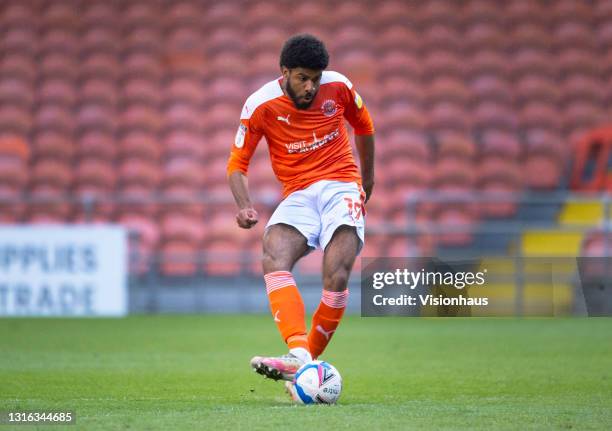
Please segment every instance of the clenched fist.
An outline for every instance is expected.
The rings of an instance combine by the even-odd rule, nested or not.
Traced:
[[[258,214],[256,210],[252,208],[245,208],[240,210],[236,216],[237,223],[240,227],[245,229],[249,229],[253,226],[258,223]]]

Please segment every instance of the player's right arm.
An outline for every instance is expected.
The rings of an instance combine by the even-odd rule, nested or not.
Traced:
[[[237,224],[242,228],[249,229],[257,223],[258,219],[257,211],[253,207],[249,194],[247,174],[250,160],[263,134],[262,130],[259,126],[259,117],[258,112],[249,113],[248,100],[241,114],[241,121],[232,148],[227,168],[228,182],[236,203],[239,209],[236,218]]]

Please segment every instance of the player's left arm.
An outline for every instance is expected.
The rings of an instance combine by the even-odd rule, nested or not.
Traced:
[[[368,201],[372,193],[374,185],[374,177],[375,133],[373,122],[371,117],[360,95],[357,93],[352,85],[346,85],[346,92],[347,99],[344,113],[345,117],[354,129],[356,147],[359,154],[363,189],[366,195],[365,202]]]
[[[366,195],[365,200],[366,204],[372,193],[374,186],[374,165],[375,143],[374,134],[368,135],[355,135],[355,142],[357,150],[359,154],[362,180],[362,185]]]

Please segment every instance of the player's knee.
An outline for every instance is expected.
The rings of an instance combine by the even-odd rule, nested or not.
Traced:
[[[345,290],[347,288],[349,277],[349,271],[342,269],[340,269],[330,274],[326,274],[324,278],[324,283],[326,290],[334,291],[337,292]]]
[[[264,248],[262,262],[262,266],[264,274],[276,271],[291,271],[291,263],[286,259],[270,250],[266,250],[265,245]]]

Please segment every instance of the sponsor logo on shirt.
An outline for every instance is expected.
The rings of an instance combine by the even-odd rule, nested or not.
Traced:
[[[317,138],[315,131],[312,132],[313,138],[311,141],[302,140],[291,143],[285,145],[289,154],[300,153],[304,153],[316,150],[339,136],[339,129],[335,129],[335,130],[325,135],[321,138]]]

